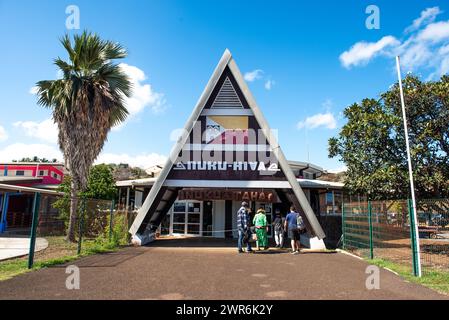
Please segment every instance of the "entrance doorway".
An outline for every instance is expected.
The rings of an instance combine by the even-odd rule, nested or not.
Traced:
[[[202,220],[203,222],[202,211],[202,203],[198,201],[191,200],[187,201],[176,201],[173,206],[172,221],[172,234],[194,235],[201,236],[203,229]]]
[[[202,236],[209,237],[210,237],[214,236],[213,231],[213,203],[214,202],[210,201],[203,202],[202,222],[203,226],[202,231]]]

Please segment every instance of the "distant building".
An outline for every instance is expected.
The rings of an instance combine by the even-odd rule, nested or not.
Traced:
[[[28,234],[31,223],[33,200],[33,193],[11,191],[9,186],[28,187],[35,188],[36,190],[43,189],[55,189],[62,183],[64,176],[64,165],[59,163],[10,162],[12,163],[0,163],[0,233],[7,232]],[[43,216],[57,215],[57,210],[51,207],[51,203],[57,198],[53,197],[43,197],[41,204],[41,212],[46,213]]]
[[[0,163],[0,183],[39,188],[53,188],[62,183],[64,175],[64,165],[59,163],[43,163],[21,162],[13,162],[11,163]]]

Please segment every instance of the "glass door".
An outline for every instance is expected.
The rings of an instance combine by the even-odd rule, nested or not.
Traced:
[[[202,217],[201,202],[195,201],[178,201],[173,204],[172,225],[172,234],[197,235],[201,235],[202,231]]]
[[[202,221],[201,202],[194,202],[191,201],[187,202],[187,217],[186,234],[197,235],[201,235],[202,231]]]
[[[186,218],[185,220],[186,212],[186,203],[184,202],[175,202],[173,206],[173,217],[172,228],[171,232],[174,234],[184,234],[185,232],[185,224]]]

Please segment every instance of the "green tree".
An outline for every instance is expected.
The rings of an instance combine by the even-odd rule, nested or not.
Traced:
[[[88,198],[95,199],[111,200],[115,198],[117,191],[114,178],[112,173],[112,169],[108,165],[104,164],[100,164],[92,167],[90,171],[88,181],[88,185],[85,192],[83,192],[83,195]]]
[[[404,133],[399,91],[399,87],[396,83],[387,91],[381,94],[379,99],[365,99],[360,103],[355,103],[347,107],[344,112],[347,122],[342,128],[338,136],[329,139],[329,157],[338,157],[348,167],[345,184],[350,192],[368,195],[370,199],[400,198],[410,197],[408,172]],[[439,81],[431,82],[423,82],[416,76],[408,75],[403,82],[406,109],[416,192],[418,197],[427,198],[449,197],[449,76],[443,76]]]
[[[52,116],[59,129],[58,142],[71,176],[71,205],[67,236],[67,241],[75,241],[75,234],[76,216],[79,192],[86,191],[90,167],[101,151],[111,128],[126,119],[128,112],[125,106],[124,98],[130,96],[132,88],[129,78],[113,60],[126,58],[127,52],[120,44],[103,40],[97,35],[85,31],[80,35],[74,35],[73,44],[68,35],[62,37],[61,42],[68,54],[68,61],[58,58],[54,62],[63,74],[62,79],[41,81],[37,82],[39,104],[52,110]]]
[[[117,191],[111,168],[107,165],[101,164],[92,167],[89,173],[87,189],[83,192],[80,192],[79,196],[90,199],[107,200],[111,200],[115,198]],[[58,186],[58,191],[65,193],[61,198],[54,202],[53,206],[59,210],[61,218],[68,219],[70,214],[71,184],[71,175],[65,175],[62,184]]]

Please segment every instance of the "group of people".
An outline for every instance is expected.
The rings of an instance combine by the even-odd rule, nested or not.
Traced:
[[[260,207],[252,220],[250,216],[251,210],[247,202],[242,202],[241,208],[237,212],[238,246],[238,252],[243,253],[243,246],[246,246],[246,252],[253,252],[251,245],[251,240],[253,233],[251,223],[254,225],[257,250],[263,249],[268,250],[268,233],[269,228],[266,215],[265,209]],[[292,205],[289,212],[285,218],[281,216],[281,212],[277,211],[273,223],[275,240],[277,248],[283,248],[286,234],[291,241],[292,254],[298,254],[300,251],[300,234],[306,232],[305,225],[301,216]]]

